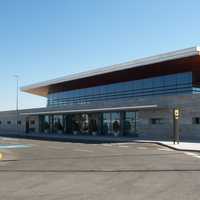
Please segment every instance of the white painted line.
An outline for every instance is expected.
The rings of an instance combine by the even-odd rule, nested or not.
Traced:
[[[120,145],[119,147],[126,148],[130,147],[128,146],[124,146]]]
[[[12,141],[18,141],[19,139],[12,138],[0,137],[1,140]]]
[[[158,148],[158,150],[163,151],[172,151],[174,150],[170,149]]]
[[[109,146],[109,147],[114,145],[112,144],[101,144],[104,146]]]
[[[83,149],[75,149],[74,151],[87,152],[92,152],[94,151]]]
[[[120,143],[115,143],[112,145],[123,145],[121,146],[126,145],[135,144],[137,143],[127,142],[126,143],[124,142]]]
[[[146,147],[137,147],[137,149],[142,150],[146,150],[148,148]]]

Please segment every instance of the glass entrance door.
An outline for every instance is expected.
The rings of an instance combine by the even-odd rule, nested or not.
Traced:
[[[137,130],[137,112],[125,112],[124,123],[124,134],[128,136],[136,136],[137,132],[136,134]]]
[[[110,112],[106,113],[103,113],[103,133],[106,135],[115,136],[119,136],[120,134],[120,129],[121,125],[120,120],[120,113],[118,112]]]
[[[88,114],[81,114],[80,117],[80,129],[81,133],[85,133],[83,134],[88,133],[89,133],[89,119]]]

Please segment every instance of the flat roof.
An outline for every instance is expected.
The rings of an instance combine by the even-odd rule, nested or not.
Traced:
[[[145,66],[146,65],[154,64],[177,59],[200,55],[200,47],[195,46],[195,47],[188,48],[170,52],[157,55],[143,58],[142,59],[138,59],[131,61],[119,64],[112,65],[107,67],[99,68],[92,70],[90,70],[83,72],[65,76],[58,78],[33,84],[22,87],[21,86],[21,91],[30,93],[42,96],[47,96],[48,92],[48,88],[49,86],[65,82],[67,82],[81,79],[109,73],[128,69]]]

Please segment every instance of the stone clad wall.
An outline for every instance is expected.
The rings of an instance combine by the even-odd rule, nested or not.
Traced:
[[[20,131],[25,131],[25,124],[26,122],[25,117],[18,115],[17,115],[16,111],[10,111],[6,112],[0,112],[0,120],[1,122],[0,126],[0,130],[17,131],[17,130]],[[21,124],[17,124],[17,121],[21,121]],[[8,121],[10,121],[10,124],[8,124]]]
[[[196,124],[192,124],[192,117],[200,117],[200,97],[199,93],[194,95],[181,95],[177,96],[175,95],[171,96],[165,95],[161,96],[149,97],[131,98],[127,100],[117,100],[101,103],[96,103],[88,105],[81,105],[71,106],[60,108],[46,108],[40,109],[20,110],[19,120],[23,122],[17,129],[21,131],[25,131],[26,119],[29,119],[29,123],[32,119],[36,121],[34,125],[30,124],[28,125],[32,128],[34,128],[38,133],[39,129],[39,123],[38,116],[32,116],[20,115],[23,113],[40,111],[57,110],[61,109],[62,110],[85,109],[92,108],[115,107],[133,106],[152,105],[156,105],[159,107],[154,109],[146,110],[139,110],[138,112],[137,131],[141,137],[153,139],[167,139],[172,138],[173,130],[173,124],[172,109],[178,106],[181,110],[180,124],[181,138],[184,139],[200,139],[200,125]],[[2,123],[0,126],[0,130],[16,130],[16,120],[17,118],[16,111],[9,111],[5,112],[0,112],[0,120]],[[152,118],[163,118],[163,124],[152,124],[151,121]],[[10,125],[4,122],[11,120]]]

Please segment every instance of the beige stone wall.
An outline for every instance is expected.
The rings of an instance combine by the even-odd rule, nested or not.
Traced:
[[[6,112],[1,112],[0,115],[0,120],[1,122],[0,126],[0,130],[14,131],[25,132],[26,130],[26,120],[29,120],[29,127],[31,128],[35,128],[35,129],[38,133],[39,129],[39,123],[38,116],[30,116],[28,117],[24,115],[20,115],[20,112],[17,116],[17,113],[14,111],[10,111]],[[35,122],[35,124],[31,124],[31,120],[34,120]],[[21,124],[17,124],[17,121],[21,121]],[[10,124],[7,122],[10,121]]]
[[[148,110],[139,110],[138,115],[137,130],[140,136],[143,136],[147,138],[168,138],[172,137],[173,131],[173,124],[172,109],[178,106],[181,110],[180,125],[181,138],[188,139],[200,139],[200,125],[192,124],[192,117],[200,117],[200,94],[196,95],[183,95],[175,96],[177,95],[169,96],[165,95],[161,96],[150,97],[138,98],[131,98],[127,100],[118,100],[110,102],[104,102],[103,104],[97,103],[92,104],[88,105],[84,105],[76,106],[76,108],[69,107],[64,109],[76,109],[88,108],[108,107],[127,106],[156,105],[159,107],[154,109]],[[8,112],[0,112],[0,121],[2,121],[0,128],[2,130],[16,130],[16,111],[10,111]],[[19,120],[23,121],[19,129],[25,132],[25,127],[26,119],[28,119],[30,128],[34,128],[38,133],[39,129],[39,123],[38,116],[31,116],[27,117],[20,114]],[[164,118],[163,124],[152,124],[150,120],[153,118]],[[31,124],[31,120],[35,120],[35,125]],[[10,119],[11,124],[4,123]],[[48,107],[45,111],[49,109]],[[22,113],[24,111],[19,111]],[[29,111],[32,112],[32,110]]]
[[[17,113],[15,112],[10,112],[8,113],[4,113],[0,115],[0,119],[1,123],[0,125],[0,129],[3,130],[16,131],[14,130],[24,131],[25,129],[25,118],[21,116],[17,115]],[[21,124],[17,124],[17,121],[21,121]],[[8,124],[8,121],[10,121],[10,124]]]

